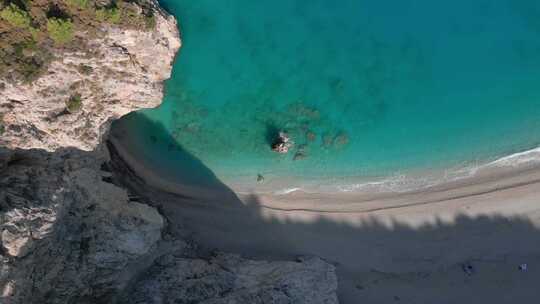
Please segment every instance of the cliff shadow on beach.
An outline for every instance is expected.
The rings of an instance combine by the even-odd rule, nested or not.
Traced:
[[[187,196],[196,196],[197,193],[210,195],[214,197],[234,197],[234,192],[222,182],[216,176],[204,163],[188,151],[175,140],[161,123],[150,120],[145,115],[135,112],[119,120],[114,122],[111,129],[109,138],[124,147],[129,148],[128,152],[136,163],[140,165],[139,170],[154,173],[165,181],[171,181],[170,192],[181,192]],[[109,141],[109,149],[115,149]],[[157,180],[149,180],[151,184]]]
[[[215,250],[237,253],[252,259],[289,260],[301,255],[316,255],[335,265],[339,280],[339,296],[342,303],[394,303],[473,303],[535,303],[538,299],[535,285],[540,275],[540,230],[531,219],[540,218],[539,208],[519,201],[522,212],[513,214],[493,211],[486,213],[468,211],[469,207],[457,208],[450,216],[434,214],[418,220],[414,220],[422,210],[429,210],[429,205],[405,210],[402,216],[398,213],[387,213],[383,210],[370,212],[322,212],[306,209],[294,209],[294,200],[290,199],[291,208],[281,209],[266,205],[263,197],[255,194],[244,196],[237,195],[222,182],[199,160],[180,147],[174,147],[182,161],[174,165],[176,170],[200,170],[211,182],[197,185],[210,191],[227,194],[211,198],[203,195],[166,192],[148,185],[134,169],[132,176],[125,174],[127,165],[111,145],[112,161],[116,179],[132,191],[160,209],[178,235],[185,235],[185,230],[189,231],[192,238],[199,246],[201,255],[209,255]],[[448,202],[454,206],[487,203],[472,195]],[[161,126],[143,121],[144,127],[159,132],[164,131]],[[165,131],[159,141],[164,146],[174,141]],[[527,191],[540,193],[540,185],[531,182]],[[183,169],[186,160],[191,162]],[[509,204],[514,199],[506,197]]]

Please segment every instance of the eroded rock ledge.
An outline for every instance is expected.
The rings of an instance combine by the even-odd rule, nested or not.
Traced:
[[[61,58],[51,62],[43,76],[31,83],[16,82],[0,79],[0,114],[2,131],[0,135],[0,303],[11,304],[48,303],[337,303],[337,281],[334,266],[316,257],[300,258],[296,261],[269,262],[248,260],[234,254],[218,253],[211,257],[202,257],[194,243],[170,233],[168,220],[153,207],[129,194],[129,190],[115,181],[107,148],[102,143],[111,121],[134,110],[156,106],[161,102],[163,91],[162,82],[170,76],[172,62],[180,44],[176,21],[155,6],[156,27],[151,31],[142,31],[110,25],[103,26],[104,35],[88,42],[89,52],[63,52]],[[83,103],[77,111],[66,110],[66,103],[76,89]]]

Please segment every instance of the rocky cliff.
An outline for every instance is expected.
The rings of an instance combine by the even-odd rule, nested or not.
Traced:
[[[130,201],[126,191],[107,182],[108,173],[100,169],[101,159],[93,153],[72,149],[60,149],[53,153],[37,150],[18,150],[3,154],[2,160],[3,168],[0,174],[0,214],[2,267],[0,271],[0,298],[3,303],[85,303],[104,302],[124,287],[132,264],[150,253],[160,241],[165,222],[156,210],[146,205]]]
[[[72,14],[64,19],[79,27],[71,41],[79,41],[85,46],[56,45],[59,38],[49,31],[52,40],[34,34],[40,27],[40,22],[52,22],[41,20],[35,8],[43,3],[30,1],[31,9],[6,6],[0,12],[0,36],[15,37],[27,30],[47,50],[57,52],[55,58],[40,67],[39,76],[29,82],[12,76],[24,70],[19,60],[6,65],[11,71],[0,75],[0,303],[12,304],[29,303],[336,303],[337,280],[333,266],[315,257],[279,262],[252,261],[232,254],[218,253],[210,257],[201,255],[193,241],[172,234],[167,219],[115,180],[111,172],[111,160],[103,141],[111,121],[131,111],[159,105],[163,94],[163,81],[170,76],[172,62],[180,44],[176,22],[153,3],[127,3],[111,8],[110,3],[97,2],[90,8],[87,1],[49,2]],[[124,15],[122,9],[152,17],[151,27],[142,29]],[[24,16],[32,19],[31,28],[24,28],[3,17]],[[111,22],[91,22],[88,16],[102,17]],[[24,59],[32,61],[33,53],[26,51]],[[4,51],[0,48],[0,55],[11,54],[8,45]]]
[[[189,240],[183,239],[169,233],[166,220],[156,209],[138,201],[137,197],[130,196],[128,190],[115,185],[108,168],[107,159],[99,157],[96,153],[69,148],[50,152],[39,150],[26,150],[4,151],[0,158],[0,211],[1,238],[0,259],[0,303],[196,303],[336,303],[337,280],[333,266],[317,258],[301,258],[293,262],[275,262],[251,261],[232,254],[219,253],[209,258],[201,258],[196,246]]]
[[[63,147],[75,147],[82,150],[91,151],[97,146],[108,127],[110,121],[138,109],[154,107],[160,104],[163,96],[163,81],[170,76],[172,62],[180,44],[176,23],[174,19],[161,14],[155,14],[156,25],[153,31],[144,31],[105,24],[100,28],[102,32],[93,39],[85,42],[84,49],[77,48],[64,50],[61,55],[50,63],[44,75],[31,82],[12,82],[0,78],[0,101],[4,132],[0,140],[0,145],[10,148],[40,148],[50,151]],[[70,110],[69,103],[72,98],[80,99],[80,106]]]

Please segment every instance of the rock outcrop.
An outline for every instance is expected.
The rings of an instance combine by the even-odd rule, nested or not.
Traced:
[[[0,138],[0,146],[29,149],[38,148],[53,151],[62,147],[74,147],[88,151],[95,149],[112,120],[139,109],[156,107],[160,104],[163,96],[163,81],[169,78],[174,57],[180,46],[180,40],[176,22],[173,17],[160,13],[155,14],[156,25],[154,30],[148,31],[121,28],[110,25],[103,25],[104,34],[88,42],[85,51],[66,51],[56,60],[52,62],[44,75],[31,83],[13,83],[0,79],[0,116],[2,117],[3,133]],[[71,114],[65,104],[76,95],[80,95],[81,107]]]
[[[179,257],[169,254],[161,257],[145,274],[143,279],[134,286],[133,291],[126,296],[123,303],[128,304],[151,304],[196,303],[212,304],[243,303],[257,304],[272,303],[318,303],[322,304],[337,303],[336,291],[337,287],[337,280],[334,267],[316,257],[306,258],[300,258],[295,262],[273,262],[245,260],[236,255],[228,254],[219,254],[208,260]]]
[[[50,152],[39,150],[1,150],[0,163],[0,304],[56,303],[146,303],[150,304],[185,303],[336,303],[337,280],[334,266],[316,257],[301,258],[293,262],[282,261],[274,262],[248,260],[232,254],[221,253],[211,257],[201,257],[195,244],[169,232],[167,221],[155,208],[140,202],[141,198],[130,195],[127,190],[117,185],[109,169],[108,160],[99,153],[68,148]]]
[[[141,203],[130,201],[127,191],[108,182],[109,173],[100,169],[100,165],[104,161],[94,154],[73,149],[68,149],[52,153],[34,150],[27,151],[19,150],[2,154],[2,168],[0,172],[0,218],[1,240],[0,303],[71,303],[76,300],[80,303],[98,303],[109,299],[126,285],[130,277],[126,274],[134,263],[151,253],[160,240],[165,223],[161,215],[153,208]]]
[[[318,258],[302,258],[295,262],[271,262],[247,260],[235,255],[223,253],[210,257],[202,257],[194,243],[170,232],[167,220],[157,209],[145,203],[143,198],[134,197],[111,175],[107,149],[103,142],[111,121],[134,110],[156,106],[162,101],[163,81],[170,76],[173,59],[181,44],[175,20],[154,6],[156,26],[152,31],[141,31],[103,24],[103,35],[88,42],[88,50],[77,52],[66,50],[58,59],[51,62],[44,74],[32,83],[21,83],[0,79],[0,304],[63,303],[337,303],[336,293],[337,283],[334,267]],[[69,107],[70,99],[77,99],[78,105]]]

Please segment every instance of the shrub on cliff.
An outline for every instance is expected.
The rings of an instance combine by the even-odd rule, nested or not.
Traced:
[[[85,9],[89,7],[89,5],[88,0],[65,0],[66,4],[71,7],[82,9]]]
[[[144,15],[144,17],[146,28],[150,30],[155,28],[156,26],[156,20],[155,16],[153,12],[151,12],[146,15]]]
[[[47,30],[51,39],[56,43],[61,45],[70,42],[73,38],[73,23],[69,20],[59,19],[54,17],[47,20]]]
[[[0,17],[6,21],[11,25],[15,27],[25,29],[30,29],[32,20],[30,16],[27,12],[23,10],[13,3],[12,3],[3,9],[0,13]]]
[[[70,113],[74,113],[79,111],[82,107],[82,102],[81,95],[79,94],[72,94],[66,103],[66,110]]]
[[[105,24],[124,29],[149,30],[154,29],[156,23],[153,6],[146,1],[134,0],[107,0],[103,1],[87,0],[0,0],[0,77],[4,77],[10,81],[25,81],[30,82],[36,79],[45,72],[54,54],[59,58],[64,50],[88,52],[93,50],[86,48],[86,42],[99,37],[105,32],[98,29]],[[76,37],[75,32],[82,34]],[[83,69],[82,73],[89,72]]]
[[[120,22],[121,18],[121,12],[118,8],[114,7],[110,8],[103,8],[96,10],[96,19],[101,22],[106,22],[114,24],[118,24]]]
[[[0,40],[0,77],[7,76],[6,80],[20,79],[26,82],[30,82],[37,78],[43,71],[43,67],[52,59],[50,54],[46,49],[41,47],[34,41],[30,39],[23,39],[20,41],[9,39],[5,42]]]
[[[122,27],[139,29],[144,30],[150,30],[155,28],[156,22],[154,12],[149,8],[144,6],[140,6],[134,2],[118,0],[110,7],[98,8],[95,13],[96,15],[96,19],[101,22],[118,25]]]

